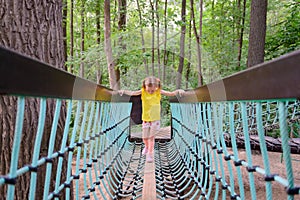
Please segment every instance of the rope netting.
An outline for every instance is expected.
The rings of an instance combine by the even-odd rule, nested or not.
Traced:
[[[126,173],[131,163],[127,153],[133,151],[133,145],[128,142],[129,127],[131,103],[116,103],[92,101],[79,101],[67,100],[67,108],[66,119],[61,147],[59,151],[54,151],[54,147],[59,117],[63,99],[56,99],[56,107],[52,123],[52,128],[49,140],[47,157],[39,157],[41,150],[41,140],[43,133],[45,123],[46,109],[46,98],[39,98],[40,103],[38,129],[36,135],[32,160],[18,168],[19,155],[19,151],[22,138],[22,128],[24,121],[25,103],[26,97],[18,97],[17,116],[15,126],[15,132],[11,157],[10,169],[8,174],[0,176],[0,187],[6,186],[7,190],[6,199],[14,199],[15,185],[18,181],[18,177],[25,173],[30,173],[29,199],[35,199],[37,174],[42,165],[46,165],[46,171],[43,195],[43,199],[70,199],[70,192],[74,189],[74,196],[78,199],[87,199],[92,195],[97,199],[102,199],[102,197],[112,198],[116,195],[118,186],[120,173]],[[55,160],[58,161],[57,171],[52,169],[52,164]],[[63,163],[67,163],[67,172],[62,171]],[[49,179],[52,173],[56,173],[55,181]],[[50,185],[55,182],[55,186],[53,191],[49,191]],[[66,180],[61,180],[62,173],[67,173]],[[97,198],[95,191],[100,193]],[[61,193],[65,194],[64,198]]]
[[[179,182],[186,184],[180,189],[188,192],[181,197],[202,197],[205,199],[234,199],[257,199],[257,190],[261,190],[261,185],[257,185],[257,179],[265,181],[265,199],[277,199],[275,194],[280,191],[272,190],[272,186],[275,182],[279,183],[282,187],[281,193],[286,192],[287,199],[293,199],[295,195],[299,195],[299,187],[295,186],[295,178],[293,171],[298,168],[299,163],[294,163],[291,154],[291,146],[297,147],[298,155],[300,150],[299,141],[299,135],[295,139],[295,132],[299,133],[300,114],[299,101],[279,100],[281,101],[231,102],[199,103],[193,104],[171,104],[172,112],[172,122],[174,138],[172,147],[173,151],[180,155],[181,169],[186,171],[180,175],[185,178]],[[270,163],[266,139],[271,136],[266,135],[267,132],[273,132],[280,138],[276,138],[281,144],[286,173],[279,175],[274,162]],[[257,166],[258,161],[254,159],[252,148],[255,144],[259,146],[263,166]],[[237,138],[243,139],[243,146],[246,154],[241,159],[241,152],[237,144]],[[247,184],[247,188],[245,185],[245,179],[248,179]],[[299,127],[295,130],[294,126]],[[299,177],[297,183],[299,186]]]
[[[277,191],[272,189],[272,185],[276,182],[280,184],[289,200],[299,195],[299,179],[295,180],[294,169],[298,163],[292,159],[291,146],[297,146],[299,151],[299,123],[300,101],[284,100],[278,101],[232,102],[197,103],[171,103],[173,140],[155,143],[155,171],[157,199],[243,199],[248,198],[257,199],[257,189],[256,179],[263,179],[265,183],[265,199],[273,199]],[[9,173],[0,177],[0,187],[7,187],[6,199],[14,199],[15,186],[20,175],[30,173],[29,199],[35,199],[37,172],[42,166],[46,165],[43,199],[69,199],[72,190],[75,199],[137,199],[142,197],[145,162],[145,158],[142,154],[143,144],[136,142],[129,142],[131,103],[70,100],[56,99],[56,107],[52,123],[52,128],[49,140],[48,153],[46,157],[39,157],[41,149],[41,142],[47,109],[45,98],[39,98],[40,106],[38,127],[35,140],[34,151],[31,161],[18,168],[19,152],[22,135],[26,97],[19,97],[12,156]],[[278,136],[282,147],[283,161],[286,167],[286,171],[283,175],[276,172],[269,160],[266,138]],[[59,151],[54,151],[54,146],[59,115],[63,101],[66,101],[67,108],[63,139]],[[254,159],[252,150],[254,145],[259,145],[263,166],[259,166]],[[241,158],[241,142],[238,147],[237,138],[243,138],[243,146],[246,155]],[[52,169],[52,165],[55,160],[59,163],[56,171]],[[63,164],[67,164],[67,172],[62,171]],[[55,180],[50,180],[52,172],[56,174]],[[62,180],[62,173],[67,173],[66,179]],[[54,190],[50,190],[50,184],[55,183]],[[273,132],[270,137],[266,132]]]

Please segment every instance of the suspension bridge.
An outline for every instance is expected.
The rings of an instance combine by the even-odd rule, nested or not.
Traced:
[[[183,97],[170,99],[171,119],[170,138],[158,140],[155,145],[155,161],[147,164],[142,154],[143,144],[138,140],[131,137],[131,118],[134,105],[130,97],[113,95],[110,89],[73,75],[46,64],[0,47],[0,86],[1,102],[9,102],[16,112],[15,118],[10,118],[13,129],[12,141],[8,144],[11,151],[6,160],[0,160],[0,191],[4,195],[1,199],[123,199],[261,199],[257,192],[262,189],[257,181],[263,181],[264,199],[278,199],[278,193],[283,193],[287,199],[300,199],[300,188],[299,158],[300,146],[299,138],[300,128],[300,51],[294,52],[202,87],[187,91]],[[24,134],[32,136],[33,149],[30,158],[23,160],[21,148],[27,143],[23,140]],[[29,114],[38,116],[36,133],[24,132],[24,126],[30,126],[26,118]],[[270,152],[277,152],[285,170],[279,173],[270,156]],[[42,139],[45,135],[45,125],[51,124],[46,144],[42,146]],[[31,112],[29,103],[33,101],[39,106],[38,111]],[[49,101],[54,102],[50,120],[46,120],[49,113]],[[7,136],[2,126],[1,145]],[[26,193],[23,197],[18,193],[20,188],[26,188]],[[27,176],[30,181],[26,182],[21,181],[22,176]],[[63,129],[61,136],[56,132],[59,128]],[[64,124],[59,123],[63,112]]]

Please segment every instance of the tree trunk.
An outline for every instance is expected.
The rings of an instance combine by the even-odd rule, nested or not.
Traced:
[[[82,2],[80,15],[81,17],[81,38],[80,51],[81,57],[80,68],[80,72],[79,76],[83,78],[85,77],[84,60],[85,43],[85,0],[80,1]]]
[[[100,13],[100,1],[97,1],[96,12],[96,25],[97,31],[96,29],[97,39],[97,43],[100,47],[101,41],[101,25],[100,18],[101,20]],[[98,59],[96,61],[97,71],[96,76],[97,84],[102,84],[102,75],[100,63]]]
[[[140,6],[139,1],[140,0],[136,0],[137,4],[138,11],[139,15],[140,25],[140,30],[142,42],[142,46],[143,58],[144,67],[145,67],[146,76],[149,76],[149,70],[145,56],[145,51],[146,53],[145,47],[145,43],[143,30],[143,26],[142,15]]]
[[[247,0],[243,0],[243,1],[242,18],[240,24],[241,22],[240,27],[241,29],[239,34],[238,37],[239,37],[238,42],[238,67],[242,66],[241,65],[242,52],[243,44],[244,27],[245,23],[246,8],[246,4]]]
[[[70,0],[70,53],[69,57],[70,57],[72,61],[74,57],[74,41],[73,26],[73,21],[74,15],[73,17],[74,4],[74,0]],[[71,61],[69,72],[70,70],[70,73],[73,73],[74,67]]]
[[[248,68],[260,63],[264,62],[264,49],[265,45],[266,27],[267,4],[267,0],[252,0],[251,4],[250,23],[249,44],[248,55],[247,66]]]
[[[166,67],[168,59],[167,58],[167,42],[168,38],[167,31],[168,24],[167,17],[167,10],[168,0],[165,0],[164,7],[164,46],[163,50],[164,48],[163,63],[163,70],[162,79],[162,83],[165,83],[166,75]]]
[[[189,20],[188,29],[188,52],[187,59],[188,61],[186,69],[185,84],[185,89],[188,89],[189,85],[189,78],[191,70],[191,56],[192,52],[191,51],[192,35],[192,11],[190,14],[191,16]]]
[[[152,48],[151,50],[152,54],[151,58],[152,58],[151,64],[152,70],[152,76],[156,75],[155,74],[154,68],[155,56],[155,23],[154,10],[154,6],[152,0],[150,0],[151,12],[151,18],[152,34]]]
[[[114,90],[117,86],[115,70],[115,65],[112,52],[111,41],[111,35],[110,10],[110,0],[105,0],[104,3],[104,18],[105,32],[104,36],[105,44],[105,50],[108,68],[109,75],[109,79],[110,87]]]
[[[64,49],[65,61],[67,61],[67,12],[68,14],[67,0],[63,0],[63,39]],[[67,65],[65,65],[64,70],[67,71]]]
[[[122,50],[122,52],[126,52],[126,45],[123,41],[122,33],[126,31],[126,20],[127,8],[126,10],[127,1],[125,0],[118,0],[118,11],[119,15],[118,24],[118,31],[121,33],[118,39],[118,44],[119,46]],[[116,73],[117,89],[120,89],[121,84],[120,83],[120,69],[118,66],[116,69]],[[118,58],[122,57],[121,56],[121,52],[119,52],[119,54]],[[119,58],[118,61],[119,63]]]
[[[182,79],[182,75],[184,63],[185,52],[184,54],[185,48],[184,49],[185,43],[185,38],[186,24],[185,26],[186,20],[186,0],[182,0],[182,7],[181,14],[182,22],[181,29],[180,46],[180,53],[179,64],[177,72],[176,81],[176,87],[177,89],[181,88]]]
[[[157,76],[160,80],[161,78],[161,72],[160,55],[160,28],[159,23],[160,25],[159,12],[159,8],[158,4],[159,0],[156,0],[155,3],[156,18],[157,30],[156,28],[157,42],[157,59],[158,71]]]
[[[197,62],[198,80],[198,86],[202,86],[203,85],[202,68],[201,47],[202,27],[203,6],[203,0],[200,0],[200,12],[199,29],[199,35],[197,32],[196,24],[195,20],[194,11],[194,4],[193,0],[190,1],[191,7],[191,17],[193,24],[193,28],[196,40],[197,53],[197,57],[198,63]]]
[[[63,41],[62,16],[62,1],[40,1],[2,0],[1,5],[2,10],[0,32],[0,45],[14,50],[18,52],[42,61],[61,69],[64,69],[65,53]],[[0,175],[8,173],[10,166],[11,157],[14,134],[17,102],[15,97],[7,96],[0,96],[0,134]],[[24,122],[22,138],[19,155],[19,167],[29,164],[32,160],[33,150],[39,115],[39,101],[34,98],[26,98]],[[47,155],[52,119],[55,108],[55,102],[52,100],[47,100],[47,112],[42,142],[42,147],[40,157],[46,157]],[[18,177],[15,190],[15,199],[29,199],[30,172]],[[46,169],[45,165],[38,168],[37,176],[36,193],[35,199],[42,199]],[[58,126],[55,147],[56,152],[60,149],[60,144],[62,140],[65,117],[65,104],[63,104],[61,115]],[[6,199],[6,185],[0,187],[0,193],[1,199]],[[55,180],[57,163],[57,159],[53,163],[52,180]],[[63,169],[63,175],[61,181],[65,181],[66,166],[64,164]],[[54,190],[55,182],[51,181],[50,191]],[[30,77],[23,77],[25,79]]]

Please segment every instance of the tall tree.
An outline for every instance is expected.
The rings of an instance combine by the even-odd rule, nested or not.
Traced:
[[[123,34],[126,30],[126,21],[127,5],[127,1],[125,0],[118,0],[118,29],[120,33],[118,40],[118,44],[122,50],[122,52],[126,52],[126,45],[123,40]],[[119,90],[120,88],[120,68],[117,66],[115,70],[116,75],[117,87]],[[119,55],[118,58],[122,57],[121,56],[119,51]],[[119,60],[118,61],[119,63]]]
[[[83,60],[84,56],[85,46],[85,1],[87,0],[81,0],[81,8],[80,12],[81,20],[81,27],[80,25],[81,33],[81,41],[80,50],[82,61],[80,63],[80,72],[79,76],[84,77],[85,75],[84,62],[84,58]]]
[[[157,59],[158,71],[157,76],[160,80],[161,78],[161,71],[160,54],[160,26],[159,9],[159,0],[156,0],[155,3],[156,20],[157,27],[156,29],[157,45]]]
[[[168,4],[168,0],[165,0],[164,7],[164,48],[163,46],[164,51],[163,58],[163,69],[162,78],[162,82],[165,83],[166,75],[166,67],[168,58],[167,57],[167,43],[168,37],[167,30],[168,26],[167,13]]]
[[[23,54],[47,63],[63,70],[65,61],[63,40],[62,17],[62,1],[40,1],[6,0],[1,0],[1,12],[0,19],[1,23],[0,30],[0,45],[16,51]],[[10,167],[12,146],[14,135],[17,98],[9,96],[0,96],[0,134],[0,174],[7,174]],[[34,148],[34,139],[36,135],[39,115],[39,101],[35,98],[27,98],[26,103],[22,137],[19,155],[19,166],[23,166],[31,162]],[[40,157],[47,157],[47,150],[51,129],[51,123],[55,109],[55,102],[51,100],[47,100],[47,112],[41,147],[42,146]],[[29,199],[30,174],[26,173],[18,178],[15,187],[15,199]],[[35,199],[43,199],[43,193],[45,174],[45,166],[40,166],[37,172],[37,178]],[[65,120],[65,106],[63,103],[63,107],[57,128],[57,134],[55,146],[55,151],[59,150],[62,139]],[[6,198],[6,186],[2,186],[0,189],[1,200]],[[52,179],[55,179],[57,160],[54,160],[53,167]],[[50,190],[53,191],[55,183],[51,182]],[[61,179],[65,182],[65,173]],[[24,64],[24,68],[28,67]]]
[[[117,88],[117,84],[115,72],[115,63],[113,58],[111,42],[111,26],[110,7],[110,0],[105,0],[104,3],[104,26],[105,30],[104,35],[104,41],[106,57],[109,75],[109,80],[110,86],[112,89],[116,89]]]
[[[267,4],[267,0],[252,0],[251,4],[250,23],[249,43],[248,54],[247,67],[251,67],[257,64],[264,62],[264,48],[265,46],[266,28]]]
[[[176,79],[176,87],[177,89],[181,88],[182,78],[182,74],[184,65],[185,55],[184,50],[185,52],[185,43],[186,25],[186,0],[182,0],[181,15],[181,28],[180,45],[180,49],[179,62]]]
[[[188,62],[186,67],[185,84],[185,89],[188,89],[189,82],[189,78],[191,70],[191,57],[192,49],[191,51],[192,35],[192,12],[190,12],[190,15],[188,27],[188,45],[187,60],[190,62]]]
[[[72,61],[73,60],[74,54],[74,37],[73,24],[74,14],[73,16],[74,10],[74,0],[70,0],[70,34],[69,32],[70,36],[70,49],[69,58],[70,56]],[[69,72],[73,73],[74,67],[72,63],[71,61]]]
[[[154,6],[152,0],[148,0],[150,1],[151,11],[151,20],[152,34],[151,32],[152,36],[152,41],[151,46],[152,44],[151,54],[152,52],[151,61],[152,74],[154,77],[155,71],[154,71],[155,55],[155,18],[154,11],[155,13]]]
[[[203,0],[200,0],[200,14],[199,19],[200,17],[199,24],[199,34],[198,34],[195,20],[194,7],[194,1],[192,0],[190,1],[191,7],[191,17],[193,24],[193,28],[196,40],[197,53],[197,57],[198,63],[197,62],[198,80],[198,86],[203,86],[202,67],[201,50],[201,44],[202,30],[203,12]]]
[[[241,0],[238,0],[238,9],[241,10],[242,14],[241,18],[239,20],[238,25],[239,23],[238,32],[238,67],[242,66],[241,65],[242,54],[243,44],[244,29],[245,23],[246,10],[246,6],[247,0],[243,0],[243,6],[241,9]]]
[[[64,49],[65,61],[67,61],[67,15],[68,11],[67,0],[63,0],[63,43],[65,48]],[[65,64],[65,69],[67,72],[67,67]]]
[[[143,61],[145,69],[146,75],[149,76],[149,70],[145,56],[146,49],[145,48],[145,41],[144,36],[143,25],[143,21],[142,16],[141,9],[140,5],[139,0],[136,0],[137,4],[138,11],[139,15],[140,31],[141,37],[143,57]]]
[[[97,43],[100,47],[101,39],[101,23],[100,18],[101,20],[100,12],[101,14],[100,9],[100,1],[97,1],[96,6],[96,27]],[[96,72],[97,71],[96,75],[97,77],[96,76],[97,82],[98,84],[102,84],[102,74],[99,60],[97,58],[96,63],[97,68]]]

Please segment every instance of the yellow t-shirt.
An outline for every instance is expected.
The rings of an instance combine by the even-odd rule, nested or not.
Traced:
[[[145,121],[153,121],[160,120],[160,119],[161,105],[160,107],[161,96],[160,89],[157,89],[153,94],[149,94],[143,87],[142,89],[141,97],[142,101],[142,120]]]

